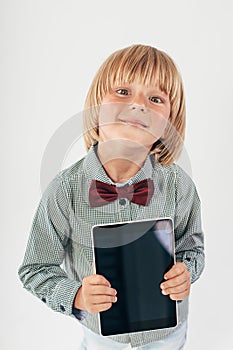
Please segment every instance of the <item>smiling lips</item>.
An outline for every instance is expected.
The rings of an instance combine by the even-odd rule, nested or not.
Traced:
[[[119,119],[119,121],[125,124],[137,127],[144,128],[146,128],[149,127],[140,120],[131,120]]]

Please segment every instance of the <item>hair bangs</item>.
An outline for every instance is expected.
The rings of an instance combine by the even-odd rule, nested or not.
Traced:
[[[176,87],[174,81],[174,75],[176,72],[176,68],[168,56],[164,53],[150,46],[141,46],[139,45],[130,47],[125,50],[121,50],[112,55],[107,65],[103,67],[102,76],[107,79],[101,79],[102,83],[100,88],[101,94],[105,94],[106,92],[110,91],[113,86],[125,83],[132,83],[136,81],[146,86],[155,86],[161,88],[159,89],[168,95],[172,101],[176,93]]]

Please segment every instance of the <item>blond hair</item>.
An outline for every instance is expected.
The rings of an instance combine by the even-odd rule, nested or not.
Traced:
[[[110,55],[101,66],[93,80],[86,98],[83,117],[84,139],[87,150],[99,140],[98,125],[98,110],[104,96],[117,83],[131,83],[136,80],[145,85],[154,85],[158,87],[169,96],[171,109],[165,134],[163,138],[156,141],[150,152],[155,154],[157,160],[163,165],[171,164],[177,159],[182,149],[185,131],[185,102],[183,85],[181,77],[175,64],[171,58],[164,52],[153,47],[144,45],[133,45],[117,51]]]

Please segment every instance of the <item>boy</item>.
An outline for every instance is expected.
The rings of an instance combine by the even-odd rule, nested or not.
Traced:
[[[84,339],[81,349],[126,349],[132,347],[143,349],[182,349],[185,342],[188,311],[188,299],[191,283],[198,279],[204,266],[203,237],[200,214],[200,202],[193,182],[185,172],[174,163],[182,148],[185,126],[185,105],[182,81],[174,63],[168,55],[152,46],[134,45],[114,53],[103,63],[94,79],[87,96],[84,115],[84,137],[88,152],[85,157],[67,169],[60,172],[48,187],[43,195],[34,219],[24,260],[19,270],[19,275],[25,287],[53,309],[68,315],[75,315],[84,326]],[[98,312],[103,312],[111,307],[117,300],[117,291],[104,276],[93,274],[92,267],[91,229],[93,225],[165,216],[174,218],[176,253],[176,263],[164,276],[165,281],[161,285],[161,293],[168,296],[173,300],[178,300],[179,325],[174,328],[104,337],[98,334]],[[60,266],[64,261],[64,269]]]

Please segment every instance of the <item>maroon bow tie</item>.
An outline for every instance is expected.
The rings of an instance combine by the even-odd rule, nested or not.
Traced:
[[[154,191],[154,184],[152,179],[145,179],[135,184],[122,186],[123,187],[118,187],[114,185],[110,185],[94,179],[91,183],[89,191],[89,200],[91,207],[97,207],[108,204],[108,203],[117,199],[123,198],[127,198],[132,202],[141,205],[145,206],[149,204],[150,200],[153,195]]]

